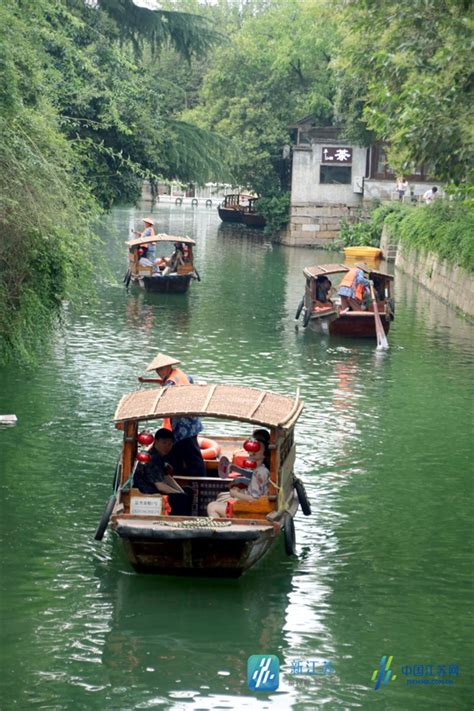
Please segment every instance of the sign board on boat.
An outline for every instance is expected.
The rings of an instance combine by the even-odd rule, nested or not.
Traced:
[[[163,503],[162,497],[158,495],[144,495],[140,496],[130,496],[130,513],[134,515],[143,515],[158,516],[162,515]]]

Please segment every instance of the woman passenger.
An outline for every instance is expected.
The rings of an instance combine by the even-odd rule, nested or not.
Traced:
[[[268,495],[269,475],[269,445],[270,435],[265,429],[258,429],[253,432],[251,439],[259,443],[260,446],[257,452],[249,452],[248,459],[257,463],[257,467],[250,472],[249,470],[231,466],[230,470],[241,472],[246,475],[230,481],[231,486],[229,492],[222,492],[218,495],[217,500],[208,504],[207,509],[208,516],[212,518],[226,517],[227,504],[242,500],[251,502],[256,501],[259,497]]]

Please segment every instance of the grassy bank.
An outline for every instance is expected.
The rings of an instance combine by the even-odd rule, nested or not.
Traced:
[[[368,219],[353,225],[347,223],[342,226],[341,233],[345,246],[379,246],[383,227],[387,227],[392,242],[400,242],[412,248],[425,252],[429,251],[438,255],[452,264],[458,265],[469,271],[474,273],[474,206],[472,201],[449,200],[439,200],[431,205],[417,208],[396,203],[389,203],[382,205],[371,211]]]
[[[412,248],[425,252],[433,252],[452,264],[458,265],[470,272],[474,272],[474,204],[455,201],[440,200],[432,205],[416,209],[409,209],[401,218],[395,213],[389,214],[386,218],[385,223],[392,238]]]

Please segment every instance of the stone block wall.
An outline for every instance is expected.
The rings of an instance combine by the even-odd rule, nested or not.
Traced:
[[[342,219],[352,222],[357,221],[361,207],[349,206],[341,204],[299,203],[301,204],[292,204],[290,220],[285,230],[280,231],[279,240],[284,245],[305,247],[312,246],[323,248],[340,239],[340,224]]]
[[[429,252],[424,253],[417,250],[407,248],[403,243],[399,243],[395,263],[396,267],[415,279],[444,302],[457,309],[474,321],[474,275],[467,271],[442,259],[436,254]]]

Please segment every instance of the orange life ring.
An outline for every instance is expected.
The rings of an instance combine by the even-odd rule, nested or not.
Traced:
[[[210,460],[217,459],[221,452],[221,448],[219,444],[213,440],[208,438],[198,436],[198,443],[200,447],[202,456],[204,460]]]

